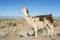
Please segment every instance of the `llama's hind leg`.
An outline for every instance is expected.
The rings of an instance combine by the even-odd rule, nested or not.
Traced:
[[[50,28],[49,30],[48,26],[46,26],[46,30],[47,32],[46,36],[48,37],[50,34]]]
[[[51,36],[52,38],[53,30],[53,25],[51,25]]]
[[[53,25],[51,24],[49,24],[50,28],[50,34],[52,38],[53,30]]]
[[[52,37],[53,31],[53,25],[52,24],[48,24],[50,31],[50,35],[48,36]]]

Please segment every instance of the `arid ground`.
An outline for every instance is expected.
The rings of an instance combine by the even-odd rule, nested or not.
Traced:
[[[33,32],[33,31],[29,26],[24,19],[0,19],[0,40],[60,40],[60,19],[56,19],[55,18],[56,22],[54,25],[54,32],[52,37],[50,38],[51,37],[47,37],[45,36],[46,32],[43,30],[38,32],[38,34],[37,38],[34,38],[34,36],[27,36],[27,32],[28,33],[32,34]]]

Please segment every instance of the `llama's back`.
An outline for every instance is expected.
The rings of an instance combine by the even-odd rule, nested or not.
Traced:
[[[49,19],[49,21],[52,25],[54,21],[52,15],[53,14],[48,14],[50,15],[41,15],[31,17],[34,18],[38,17],[39,19],[39,21],[43,21],[44,23],[44,19],[45,17],[48,21]]]

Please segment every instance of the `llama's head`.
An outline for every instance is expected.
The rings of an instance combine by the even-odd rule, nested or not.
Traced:
[[[28,13],[29,13],[27,8],[25,7],[24,6],[21,10],[21,12],[25,14]]]

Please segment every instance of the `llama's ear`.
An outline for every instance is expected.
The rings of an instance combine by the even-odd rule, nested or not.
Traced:
[[[28,9],[27,8],[27,13],[29,13]]]

